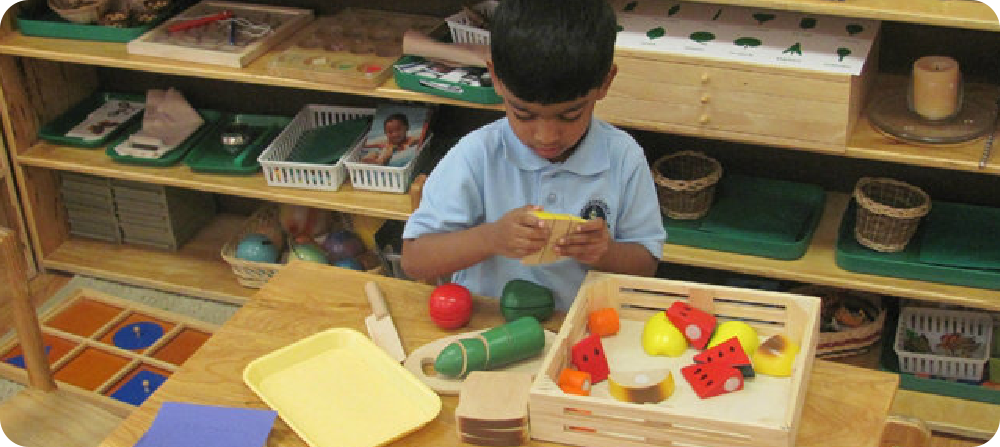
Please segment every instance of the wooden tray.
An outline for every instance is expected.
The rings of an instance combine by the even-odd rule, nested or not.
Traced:
[[[39,318],[44,343],[55,379],[60,389],[72,393],[124,417],[129,414],[164,381],[217,330],[216,326],[182,315],[150,307],[81,287],[62,303],[54,307]],[[15,337],[9,335],[0,346],[0,376],[21,383],[27,383],[27,372],[17,364],[21,349]],[[140,337],[146,337],[138,347],[119,343],[117,336],[121,333],[130,338],[133,326],[154,329]]]
[[[411,28],[427,34],[442,24],[442,20],[434,17],[369,10],[349,8],[339,14],[319,18],[292,38],[292,44],[270,62],[269,71],[271,75],[361,87],[375,87],[381,85],[392,73],[392,65],[402,54],[402,33]]]
[[[312,20],[313,12],[306,9],[221,1],[206,0],[195,5],[127,44],[127,53],[154,56],[192,62],[241,68],[266,52],[275,45]],[[271,32],[262,37],[245,40],[237,39],[236,46],[224,41],[220,44],[217,39],[202,39],[198,33],[205,31],[211,26],[221,26],[213,24],[172,33],[167,30],[173,24],[221,12],[225,10],[232,11],[237,18],[246,19],[254,23],[269,23],[272,27]]]
[[[708,447],[792,447],[796,437],[819,332],[820,302],[818,298],[772,292],[591,272],[584,282],[531,389],[529,405],[533,439],[595,447],[611,445],[629,447],[678,444]],[[680,358],[650,357],[643,352],[640,339],[644,322],[654,313],[663,311],[676,301],[682,301],[715,314],[717,321],[742,320],[751,325],[762,339],[777,334],[784,334],[801,345],[790,377],[759,376],[747,380],[743,390],[707,399],[697,397],[679,369],[693,362],[690,358],[699,351],[690,348]],[[616,308],[621,318],[621,329],[618,335],[602,338],[611,372],[667,367],[672,371],[676,386],[673,396],[658,404],[634,404],[621,402],[610,397],[607,381],[594,385],[590,397],[565,394],[556,384],[561,371],[570,365],[569,353],[573,345],[587,336],[587,321],[589,312],[606,307]]]

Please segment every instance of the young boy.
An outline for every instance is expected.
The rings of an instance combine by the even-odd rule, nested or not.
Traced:
[[[498,297],[507,281],[522,278],[552,289],[558,309],[568,309],[589,269],[646,276],[654,274],[665,239],[654,183],[641,147],[627,134],[592,116],[595,103],[604,97],[618,69],[612,63],[617,21],[606,0],[501,0],[492,20],[490,72],[497,92],[503,97],[506,117],[476,130],[460,140],[431,173],[424,187],[421,204],[408,221],[403,232],[402,266],[408,276],[421,279],[453,274],[452,279],[475,294]],[[519,259],[544,247],[550,230],[529,211],[542,210],[555,213],[570,213],[588,219],[559,241],[555,252],[566,257],[554,263],[530,266],[522,264]]]

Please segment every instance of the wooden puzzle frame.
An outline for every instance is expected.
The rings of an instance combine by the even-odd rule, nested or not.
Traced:
[[[247,65],[284,39],[312,20],[313,12],[307,9],[210,0],[205,0],[191,7],[128,43],[127,53],[161,57],[192,62],[241,68]],[[267,35],[260,38],[238,51],[228,51],[213,49],[191,47],[158,41],[165,33],[169,33],[168,28],[179,21],[202,16],[207,13],[218,12],[229,9],[238,17],[243,13],[258,14],[262,13],[283,15],[282,23]]]
[[[289,39],[290,44],[269,62],[268,73],[277,76],[365,88],[372,88],[382,85],[393,73],[392,65],[402,54],[402,30],[394,34],[392,23],[398,23],[400,30],[413,29],[425,33],[432,33],[444,23],[442,19],[420,15],[356,8],[347,8],[337,14],[318,18]],[[339,51],[326,49],[331,45],[355,48]],[[379,48],[390,48],[387,53],[379,56]],[[341,35],[333,36],[335,28],[340,30]],[[372,33],[383,34],[374,37]],[[359,51],[359,46],[367,48]]]
[[[137,407],[110,396],[129,382],[137,374],[145,370],[167,378],[217,330],[218,326],[189,317],[151,307],[86,288],[82,288],[73,292],[71,296],[39,317],[39,323],[47,350],[64,352],[49,353],[51,370],[59,388],[86,399],[124,418]],[[162,323],[163,333],[150,346],[134,350],[122,349],[105,340],[113,338],[116,329],[127,327],[130,321],[153,322]],[[53,321],[66,316],[77,306],[94,305],[114,315],[104,317],[107,321],[88,324],[94,328],[89,335],[76,334],[53,326]],[[12,333],[3,338],[0,349],[0,376],[24,384],[29,383],[26,370],[5,361],[16,355],[20,340]],[[91,369],[115,370],[92,389],[67,382],[59,376],[81,366]],[[164,354],[185,346],[180,345],[192,334],[197,338],[204,334],[203,340],[180,357]],[[86,363],[82,356],[115,360],[106,364],[73,364],[73,362]],[[49,343],[56,340],[66,344],[60,347]],[[75,329],[87,330],[84,326]]]

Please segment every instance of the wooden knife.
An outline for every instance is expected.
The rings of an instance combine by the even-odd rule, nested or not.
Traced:
[[[365,293],[374,313],[366,317],[365,321],[369,335],[375,344],[381,348],[397,361],[402,363],[406,356],[396,329],[387,308],[383,295],[375,282],[369,281],[364,285]]]

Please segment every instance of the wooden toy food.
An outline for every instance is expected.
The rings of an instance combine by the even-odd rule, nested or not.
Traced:
[[[551,290],[542,286],[526,280],[516,279],[506,283],[501,296],[501,312],[505,320],[509,322],[525,316],[530,316],[535,318],[540,322],[547,320],[553,313],[555,302]]]
[[[461,377],[472,371],[487,370],[494,369],[519,360],[534,356],[542,352],[545,344],[545,334],[539,322],[535,318],[523,317],[511,322],[491,329],[469,338],[460,339],[446,346],[437,357],[433,367],[440,374],[451,377]]]
[[[756,330],[747,323],[740,321],[728,321],[718,325],[707,347],[711,348],[723,343],[735,336],[738,338],[744,352],[748,355],[752,356],[756,351],[759,341]]]
[[[588,372],[592,379],[592,384],[600,383],[606,379],[609,373],[609,368],[604,348],[599,335],[592,334],[574,345],[571,350],[572,362],[579,370]]]
[[[680,330],[691,345],[697,349],[703,349],[708,342],[714,331],[716,326],[716,320],[714,316],[708,313],[679,301],[674,303],[667,309],[666,314],[669,320]]]
[[[688,346],[687,340],[681,333],[668,319],[665,312],[656,312],[646,321],[642,335],[642,345],[644,350],[648,355],[676,357],[682,355]]]
[[[615,372],[609,376],[609,391],[612,397],[620,401],[642,404],[643,403],[658,403],[664,401],[672,395],[675,387],[672,374],[668,368],[652,370],[629,372]]]
[[[799,346],[784,335],[779,334],[772,336],[759,346],[754,357],[754,368],[762,374],[785,377],[791,375],[793,362],[799,350]]]
[[[590,372],[582,371],[566,368],[561,371],[558,381],[560,389],[569,394],[589,396],[592,382]]]
[[[470,319],[473,305],[471,295],[467,288],[455,283],[448,283],[436,287],[432,292],[428,301],[429,314],[433,322],[439,327],[446,329],[456,329],[466,325]]]
[[[588,329],[591,334],[596,334],[600,336],[608,336],[616,334],[620,328],[620,321],[617,311],[613,308],[608,307],[591,312],[588,316]]]
[[[703,399],[737,391],[743,388],[743,378],[739,370],[730,366],[721,364],[696,364],[681,368],[681,373],[690,384],[692,388],[699,397]]]
[[[560,214],[537,211],[532,212],[540,219],[546,222],[547,228],[550,228],[550,235],[545,246],[540,250],[521,259],[522,263],[528,265],[552,263],[560,259],[562,256],[556,254],[553,250],[558,240],[571,233],[574,228],[574,224],[585,222],[587,221],[575,215],[567,214]]]
[[[707,363],[728,365],[739,369],[744,378],[751,378],[755,376],[754,368],[750,359],[743,350],[738,338],[734,336],[725,342],[696,355],[692,359],[697,363],[709,364]]]

